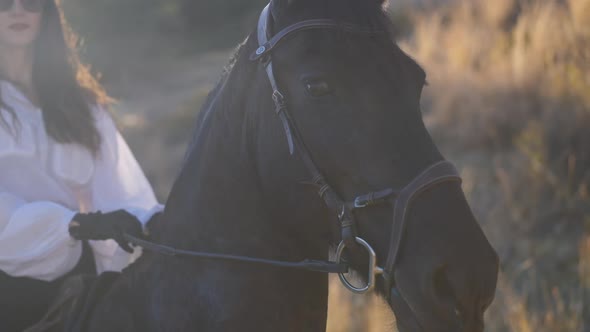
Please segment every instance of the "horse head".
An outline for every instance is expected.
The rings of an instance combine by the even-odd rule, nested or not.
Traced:
[[[277,217],[292,222],[284,226],[293,230],[293,234],[310,243],[331,236],[335,244],[341,241],[342,256],[370,282],[375,272],[377,292],[386,298],[396,315],[400,331],[483,331],[483,313],[493,301],[498,271],[498,258],[478,224],[461,189],[460,180],[452,165],[444,160],[424,125],[420,109],[420,99],[425,80],[425,72],[393,42],[391,23],[383,11],[383,0],[273,0],[262,15],[258,28],[258,49],[252,51],[250,60],[258,65],[257,80],[269,82],[260,86],[259,95],[266,96],[252,117],[257,132],[252,142],[261,184]],[[370,263],[371,252],[375,253],[376,263]]]

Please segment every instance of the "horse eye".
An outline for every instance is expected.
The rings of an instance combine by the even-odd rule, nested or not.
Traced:
[[[332,93],[332,89],[326,81],[319,80],[317,81],[309,81],[305,83],[306,87],[306,89],[311,96],[315,97],[319,97],[327,95]]]

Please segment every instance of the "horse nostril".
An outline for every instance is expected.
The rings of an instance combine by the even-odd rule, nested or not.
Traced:
[[[462,313],[457,305],[457,299],[450,281],[447,275],[447,266],[441,266],[434,271],[433,277],[433,281],[434,294],[437,302],[441,304],[441,309],[445,307],[444,311],[451,315],[450,319],[455,322],[455,324],[461,325],[462,319]],[[450,312],[446,310],[451,310]]]

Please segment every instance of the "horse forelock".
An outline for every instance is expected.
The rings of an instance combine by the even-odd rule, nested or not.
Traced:
[[[271,10],[273,18],[277,23],[280,28],[298,21],[309,19],[332,19],[340,22],[364,26],[365,28],[380,29],[391,28],[383,5],[383,1],[377,0],[273,0],[271,3]]]
[[[378,53],[389,52],[390,57],[381,63],[382,66],[393,65],[398,67],[405,66],[404,73],[416,75],[408,79],[415,80],[420,88],[425,82],[425,72],[417,63],[399,48],[395,41],[397,33],[395,27],[386,10],[387,1],[375,0],[275,0],[270,4],[277,3],[276,7],[273,13],[274,20],[278,20],[274,25],[274,33],[294,23],[309,19],[331,19],[343,23],[358,26],[364,30],[377,32],[380,39],[389,42],[388,50],[373,48]],[[354,33],[341,33],[338,42],[348,46],[347,54],[356,49],[363,49]],[[364,57],[371,58],[370,61],[374,61],[378,57],[374,57],[375,53],[366,52]]]

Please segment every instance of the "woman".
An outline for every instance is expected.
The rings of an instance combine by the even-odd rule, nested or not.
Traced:
[[[141,235],[142,227],[160,208],[149,184],[128,147],[105,110],[110,101],[103,89],[78,60],[59,5],[53,0],[0,0],[0,286],[0,332],[20,331],[42,317],[63,278],[74,273],[97,273],[120,270],[129,264],[131,250],[122,239],[122,232]],[[91,241],[88,245],[74,238],[97,239],[115,238],[127,253],[113,241]]]

